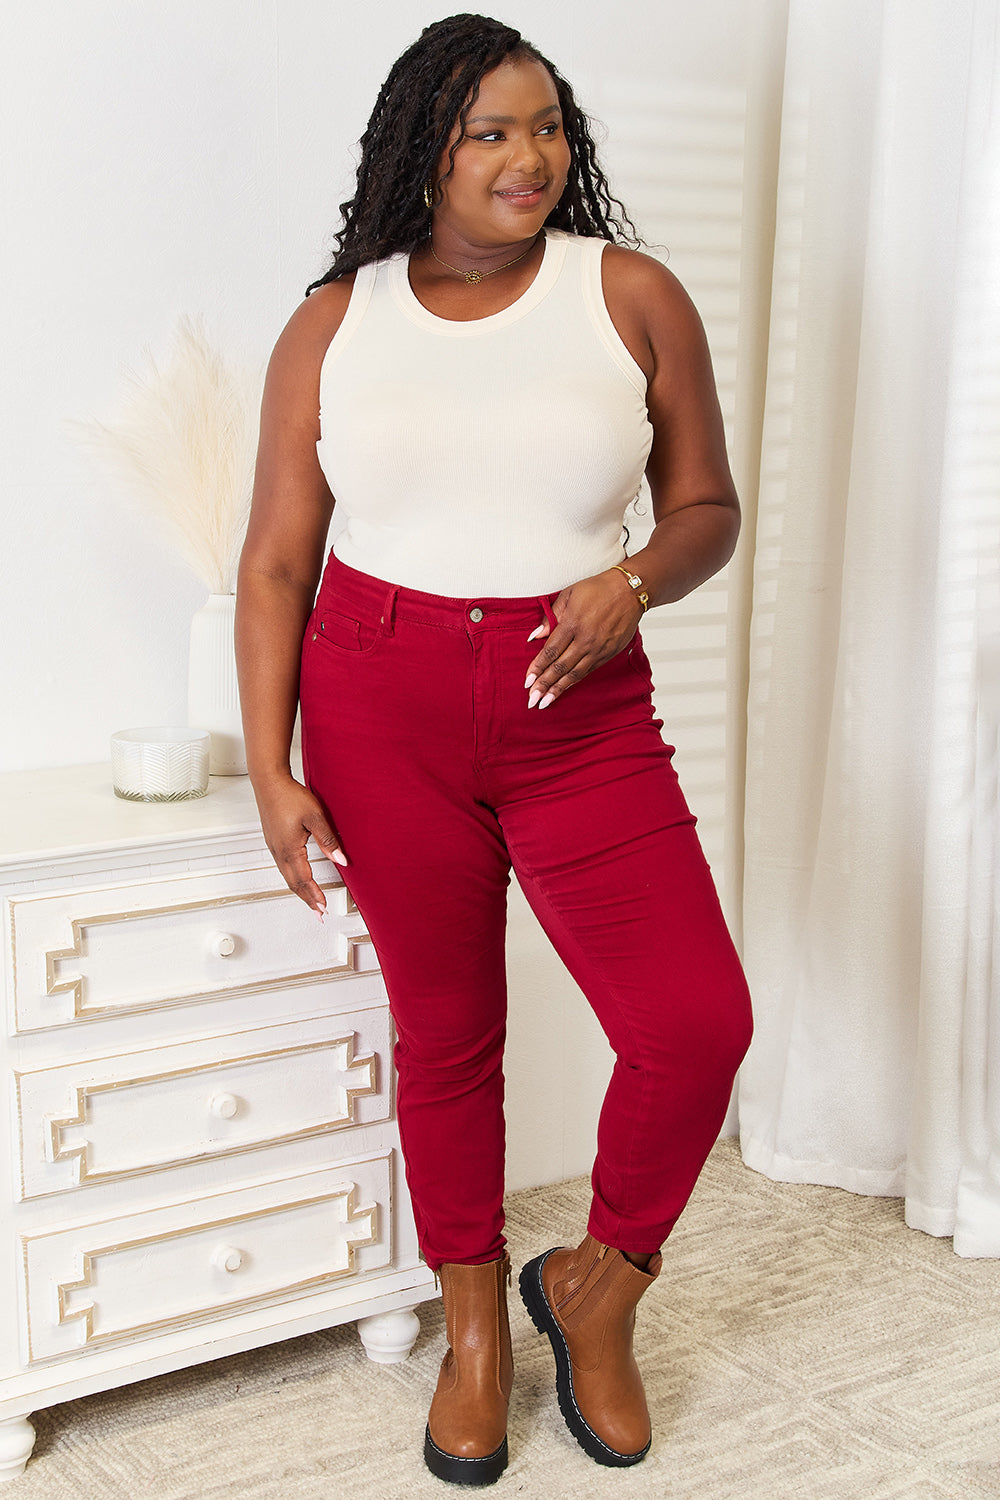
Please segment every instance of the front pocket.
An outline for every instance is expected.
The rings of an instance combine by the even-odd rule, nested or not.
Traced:
[[[622,652],[630,666],[636,673],[647,689],[651,690],[653,686],[651,668],[645,652],[640,632],[637,630],[632,640]]]
[[[381,619],[373,623],[328,610],[321,606],[316,609],[307,634],[307,640],[325,643],[333,652],[347,655],[366,654],[371,652],[382,638],[384,623]]]
[[[361,626],[359,621],[337,613],[325,612],[315,616],[313,639],[319,639],[341,649],[352,651],[362,650]]]

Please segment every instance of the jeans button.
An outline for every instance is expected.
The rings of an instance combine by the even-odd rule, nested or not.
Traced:
[[[469,615],[470,620],[474,623],[479,623],[483,618],[483,610],[477,607],[475,607],[470,610]]]

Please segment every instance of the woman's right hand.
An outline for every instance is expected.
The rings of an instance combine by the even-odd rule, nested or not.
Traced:
[[[309,866],[305,845],[311,835],[327,858],[338,864],[347,864],[323,806],[291,773],[288,762],[297,708],[303,634],[313,607],[323,564],[334,501],[318,459],[320,371],[324,357],[350,302],[352,276],[318,289],[292,316],[272,354],[265,383],[251,514],[240,563],[236,594],[236,650],[241,704],[250,775],[268,847],[289,888],[322,918],[327,904]]]
[[[281,781],[254,788],[265,840],[279,870],[291,890],[322,918],[326,910],[326,897],[313,876],[306,849],[308,838],[313,837],[326,858],[340,866],[348,864],[337,834],[331,825],[321,804],[309,790],[290,775]]]

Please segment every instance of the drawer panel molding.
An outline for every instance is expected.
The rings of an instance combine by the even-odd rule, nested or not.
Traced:
[[[270,988],[377,972],[378,965],[371,940],[347,889],[339,882],[323,883],[329,904],[325,926],[283,884],[275,886],[275,871],[256,869],[192,875],[133,887],[9,898],[15,1030],[25,1032],[67,1025],[73,1022],[239,995]]]
[[[15,1075],[21,1141],[21,1198],[29,1199],[155,1170],[391,1119],[391,1022],[385,1004],[364,1010],[166,1046],[128,1056],[81,1060]]]
[[[32,1362],[98,1348],[112,1341],[135,1339],[239,1310],[253,1303],[306,1295],[331,1282],[386,1268],[391,1258],[391,1151],[285,1179],[97,1223],[21,1237],[27,1361]]]

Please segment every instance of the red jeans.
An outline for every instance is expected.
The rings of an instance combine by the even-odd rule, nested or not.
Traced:
[[[506,890],[511,867],[544,929],[598,1016],[617,1058],[600,1117],[589,1231],[604,1244],[637,1252],[657,1251],[681,1212],[724,1120],[734,1076],[750,1040],[748,991],[688,809],[650,705],[650,671],[639,638],[544,710],[528,710],[523,678],[538,646],[526,638],[551,611],[551,598],[455,600],[400,588],[349,568],[332,556],[303,643],[301,695],[305,777],[339,831],[349,863],[343,876],[366,922],[382,966],[397,1034],[398,1120],[418,1233],[427,1264],[487,1262],[503,1248],[505,957]]]

